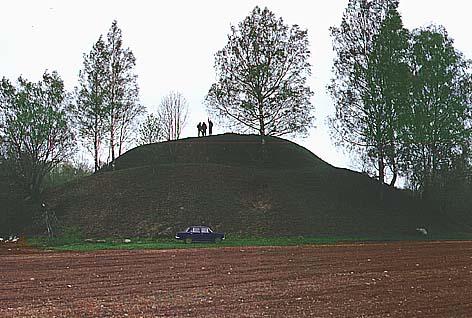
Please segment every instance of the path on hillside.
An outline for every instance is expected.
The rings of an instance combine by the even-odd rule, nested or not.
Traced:
[[[404,242],[380,244],[354,244],[329,246],[277,247],[254,247],[152,251],[105,251],[85,253],[60,253],[29,250],[4,249],[0,254],[0,317],[177,317],[181,316],[204,317],[375,317],[472,317],[472,242],[438,242],[416,243]]]

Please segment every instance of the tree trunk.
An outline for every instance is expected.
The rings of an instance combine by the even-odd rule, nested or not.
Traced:
[[[379,179],[379,184],[378,182],[379,190],[379,197],[380,201],[383,201],[384,199],[384,192],[385,172],[385,164],[384,159],[381,155],[378,159]]]
[[[390,187],[394,187],[397,179],[398,178],[398,174],[396,170],[395,172],[394,170],[392,179],[389,185]]]
[[[384,159],[381,155],[378,159],[379,178],[379,182],[382,184],[384,183],[385,179],[385,166]]]
[[[119,144],[118,155],[121,156],[123,147],[124,137],[125,132],[124,131],[125,128],[124,127],[125,123],[122,123],[122,126],[120,127]]]
[[[262,141],[264,144],[265,129],[264,114],[262,101],[259,101],[258,105],[259,115],[259,132],[262,137]]]
[[[94,172],[97,172],[99,168],[99,137],[98,134],[99,136],[98,128],[99,130],[98,123],[98,119],[96,115],[95,119],[94,128]]]
[[[98,151],[99,153],[98,146],[98,140],[95,140],[94,145],[94,172],[96,172],[99,170],[99,166]]]
[[[394,160],[392,160],[392,170],[393,176],[391,181],[389,185],[391,186],[389,187],[394,187],[398,176],[398,171],[397,166]]]
[[[114,111],[112,107],[111,119],[110,132],[110,144],[111,158],[111,162],[114,162],[115,158],[115,126]]]

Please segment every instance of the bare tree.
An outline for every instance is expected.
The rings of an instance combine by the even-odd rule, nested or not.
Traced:
[[[163,98],[160,105],[159,104],[158,115],[159,119],[162,125],[164,137],[167,140],[175,140],[179,139],[182,131],[186,123],[188,112],[188,104],[185,98],[181,93],[177,92],[171,92]]]
[[[119,117],[118,125],[118,155],[121,155],[127,149],[126,145],[135,140],[137,136],[137,130],[139,126],[138,118],[145,112],[144,108],[141,104],[135,103],[130,103],[121,109],[121,113]]]

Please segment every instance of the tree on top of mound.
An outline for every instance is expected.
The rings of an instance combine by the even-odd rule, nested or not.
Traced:
[[[85,146],[94,155],[94,170],[97,171],[100,167],[100,157],[105,147],[109,154],[109,160],[113,161],[126,150],[127,146],[133,139],[138,119],[144,112],[144,108],[139,102],[139,88],[135,72],[136,60],[132,50],[123,46],[122,31],[114,20],[106,37],[101,35],[88,54],[84,54],[83,67],[79,74],[79,86],[76,90],[76,106],[75,113],[80,135]]]
[[[256,131],[262,136],[266,135],[279,136],[296,133],[304,135],[312,125],[313,117],[311,113],[313,107],[310,100],[313,93],[306,83],[307,78],[311,75],[311,66],[308,60],[310,55],[307,31],[302,29],[297,25],[288,26],[283,22],[282,18],[278,18],[267,8],[262,9],[256,6],[251,13],[236,27],[232,25],[226,46],[215,54],[215,68],[217,75],[217,82],[213,84],[206,98],[206,103],[210,112],[215,112],[226,121],[229,126],[244,131]]]

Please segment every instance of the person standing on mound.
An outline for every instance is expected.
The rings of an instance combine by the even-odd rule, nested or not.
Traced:
[[[208,118],[208,131],[209,135],[212,135],[213,126],[213,122]]]
[[[198,137],[202,136],[201,135],[202,129],[202,125],[200,121],[197,126],[198,132]]]

